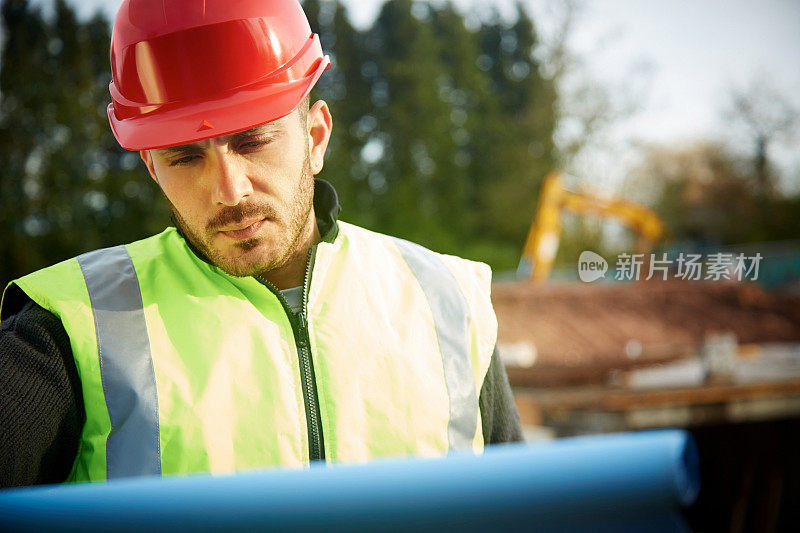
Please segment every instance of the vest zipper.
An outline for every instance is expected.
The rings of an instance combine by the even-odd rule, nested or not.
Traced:
[[[320,409],[311,353],[307,319],[307,305],[308,293],[316,248],[316,244],[309,249],[302,291],[302,302],[301,311],[296,318],[288,303],[277,288],[270,282],[259,276],[258,279],[264,284],[277,296],[283,307],[292,326],[296,344],[307,425],[309,449],[309,460],[314,461],[325,459],[322,430],[320,420]]]
[[[307,419],[309,447],[309,460],[325,460],[323,441],[323,436],[321,427],[319,402],[310,347],[310,341],[307,320],[307,306],[308,294],[317,246],[313,245],[309,250],[301,298],[301,311],[298,318],[298,351],[302,376],[304,372],[306,377],[303,388]]]

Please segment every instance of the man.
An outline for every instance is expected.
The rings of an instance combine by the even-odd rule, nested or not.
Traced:
[[[358,462],[380,457],[415,455],[431,456],[464,450],[479,452],[487,444],[521,439],[519,423],[503,368],[495,354],[496,322],[489,298],[489,268],[337,221],[339,207],[332,186],[313,177],[321,171],[333,121],[325,101],[309,105],[308,94],[329,63],[296,0],[247,0],[231,4],[222,0],[126,0],[119,9],[112,39],[109,120],[121,146],[136,151],[172,206],[176,227],[132,244],[91,252],[13,281],[4,292],[0,341],[0,484],[10,485],[203,472],[229,472],[269,466],[301,466],[311,461]]]

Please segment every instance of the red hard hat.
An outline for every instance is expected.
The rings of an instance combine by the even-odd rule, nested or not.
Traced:
[[[111,44],[112,81],[109,87],[112,99],[107,110],[112,129],[121,146],[130,150],[150,149],[183,144],[247,129],[286,116],[305,98],[330,62],[323,52],[317,35],[313,34],[298,0],[124,0],[115,19]]]

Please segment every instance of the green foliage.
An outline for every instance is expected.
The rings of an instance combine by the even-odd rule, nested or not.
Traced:
[[[516,22],[510,25],[497,20],[485,22],[478,30],[468,30],[463,16],[449,3],[436,6],[408,0],[386,1],[372,27],[359,32],[351,26],[339,1],[306,1],[304,5],[314,28],[320,32],[324,47],[334,55],[335,69],[314,93],[329,102],[334,116],[334,133],[323,176],[335,183],[342,199],[343,218],[385,232],[413,240],[435,249],[489,262],[496,269],[514,269],[533,214],[540,181],[553,166],[554,89],[552,81],[544,78],[532,54],[537,38],[531,18],[520,6]]]
[[[675,240],[713,246],[797,239],[800,225],[800,195],[788,198],[765,192],[763,184],[764,169],[760,169],[750,161],[718,143],[706,142],[687,148],[663,147],[650,147],[645,153],[643,164],[633,178],[642,184],[650,184],[656,210],[665,222]]]
[[[531,18],[520,7],[516,22],[487,21],[478,29],[466,27],[464,17],[451,5],[397,0],[385,3],[372,27],[359,31],[352,26],[343,5],[337,0],[305,0],[304,7],[334,66],[316,86],[314,96],[328,101],[334,116],[333,134],[322,176],[334,183],[340,196],[343,219],[415,241],[434,249],[489,262],[496,269],[514,269],[533,214],[539,183],[553,165],[552,144],[554,89],[551,81],[543,78],[532,54],[537,38]],[[24,0],[3,0],[2,12],[6,41],[3,49],[0,110],[0,250],[0,283],[87,250],[127,242],[155,233],[169,223],[167,205],[135,154],[119,149],[107,122],[109,25],[100,15],[87,22],[79,21],[64,0],[56,2],[55,18],[45,21],[39,8]]]
[[[106,114],[110,76],[108,58],[110,33],[107,21],[98,15],[88,22],[78,22],[72,9],[62,0],[56,2],[54,20],[45,20],[39,9],[25,0],[7,0],[1,4],[6,40],[3,50],[0,111],[0,221],[0,282],[4,283],[18,276],[89,250],[139,239],[162,229],[168,220],[166,207],[157,188],[147,177],[146,171],[137,165],[138,154],[123,151],[113,138]]]

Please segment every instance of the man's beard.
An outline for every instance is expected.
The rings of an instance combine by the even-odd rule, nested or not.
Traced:
[[[203,238],[187,224],[185,220],[168,198],[176,225],[189,242],[211,263],[232,276],[241,277],[260,275],[283,265],[297,252],[297,247],[307,226],[313,206],[314,179],[310,164],[310,158],[306,156],[301,172],[301,178],[295,195],[284,218],[287,222],[287,230],[271,248],[265,251],[266,257],[257,258],[248,262],[244,262],[229,258],[210,244],[212,240],[221,228],[254,218],[267,219],[267,225],[280,219],[280,214],[273,206],[263,202],[249,202],[235,206],[229,206],[224,208],[206,223],[205,232],[207,238]],[[263,237],[258,236],[234,242],[233,246],[247,253],[265,243]]]

